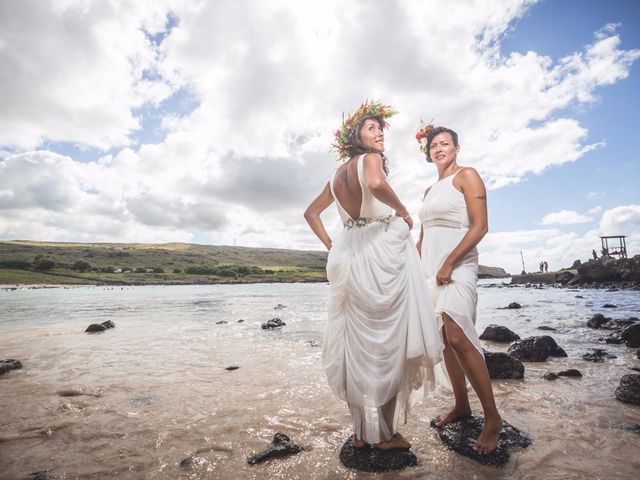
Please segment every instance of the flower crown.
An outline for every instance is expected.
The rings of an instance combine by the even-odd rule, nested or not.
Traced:
[[[416,134],[416,139],[420,145],[420,149],[424,154],[428,156],[428,137],[430,133],[434,128],[432,121],[428,125],[423,125],[420,129]]]
[[[380,102],[370,101],[366,100],[353,114],[344,119],[344,113],[341,128],[335,131],[335,140],[331,147],[332,150],[336,152],[336,159],[339,160],[349,159],[355,146],[353,143],[357,136],[357,131],[362,121],[366,118],[379,117],[383,119],[383,125],[386,129],[388,125],[384,119],[388,118],[398,113],[389,106],[384,105]]]

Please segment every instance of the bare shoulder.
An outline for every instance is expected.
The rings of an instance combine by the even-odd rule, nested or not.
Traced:
[[[458,190],[463,191],[467,188],[484,188],[484,183],[482,179],[476,169],[472,167],[462,167],[454,179],[454,185]]]
[[[380,154],[376,153],[367,153],[364,158],[364,161],[365,165],[375,166],[377,165],[381,166],[383,162],[382,157]]]

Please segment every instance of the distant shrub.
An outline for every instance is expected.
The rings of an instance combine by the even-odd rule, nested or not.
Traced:
[[[153,270],[154,273],[163,273],[165,272],[163,268],[161,267],[154,267]]]
[[[175,268],[173,269],[173,273],[179,274],[177,273],[182,273],[182,270],[179,268]]]
[[[49,270],[55,267],[56,264],[53,260],[45,258],[40,258],[35,262],[33,266],[35,270],[40,271],[44,271]]]
[[[101,269],[102,272],[107,273],[114,273],[116,269],[115,268],[114,266],[106,266]]]
[[[19,269],[28,269],[32,267],[32,265],[29,261],[23,260],[0,260],[0,268]]]
[[[72,270],[76,270],[81,272],[85,272],[91,270],[92,266],[87,262],[82,260],[77,260],[71,267]]]
[[[135,273],[147,273],[147,269],[143,267],[139,267],[135,269]]]

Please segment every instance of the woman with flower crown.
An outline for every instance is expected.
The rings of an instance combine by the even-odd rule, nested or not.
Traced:
[[[387,181],[388,166],[384,151],[384,129],[388,126],[385,119],[396,113],[389,107],[376,102],[365,102],[356,112],[348,117],[337,132],[334,146],[339,160],[344,160],[318,197],[307,207],[305,217],[312,230],[329,250],[326,273],[330,283],[327,323],[323,343],[323,363],[329,384],[339,397],[346,400],[351,414],[354,431],[353,446],[359,448],[371,443],[380,449],[411,448],[409,444],[398,431],[399,422],[408,414],[411,393],[424,383],[426,388],[434,384],[433,366],[442,360],[442,341],[430,300],[424,294],[427,288],[419,264],[419,259],[411,238],[412,218]],[[332,242],[319,215],[335,201],[343,226],[342,230]]]
[[[478,254],[476,246],[488,231],[486,196],[484,183],[475,169],[457,165],[457,155],[460,149],[456,132],[444,127],[434,127],[430,123],[415,135],[428,162],[435,164],[439,178],[426,192],[420,212],[421,230],[417,246],[429,288],[428,293],[433,301],[445,344],[444,355],[446,370],[439,364],[436,369],[438,382],[453,390],[455,401],[453,409],[435,419],[436,427],[440,428],[460,417],[471,414],[467,391],[467,378],[479,397],[485,416],[484,428],[475,445],[475,450],[481,453],[488,453],[496,448],[502,422],[495,403],[490,379],[479,338],[475,328],[477,296]]]

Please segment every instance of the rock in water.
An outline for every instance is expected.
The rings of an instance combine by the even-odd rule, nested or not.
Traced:
[[[594,314],[587,322],[587,326],[591,328],[597,329],[601,327],[604,323],[608,323],[607,322],[612,319],[606,317],[602,314],[598,313],[599,314]]]
[[[552,381],[550,380],[555,380],[560,377],[557,374],[553,372],[548,372],[543,375],[543,378],[546,380]]]
[[[0,360],[0,375],[2,375],[10,370],[23,368],[23,366],[21,362],[17,360],[13,359],[9,359],[5,360]]]
[[[510,309],[519,309],[523,307],[518,303],[516,302],[512,302],[505,308]]]
[[[101,323],[106,329],[115,328],[115,325],[113,321],[109,320],[106,321]]]
[[[602,308],[617,308],[617,305],[607,303],[602,306]]]
[[[622,402],[640,405],[640,374],[624,374],[621,379],[619,386],[616,388],[615,393],[616,398]]]
[[[254,465],[263,462],[272,458],[284,456],[292,454],[296,454],[303,450],[303,448],[295,443],[285,434],[279,432],[274,435],[274,437],[268,448],[254,455],[247,460],[250,465]]]
[[[607,352],[603,349],[592,349],[594,351],[583,354],[582,358],[586,361],[591,361],[595,363],[602,363],[606,359],[613,359],[617,358],[617,357]]]
[[[562,376],[571,377],[581,378],[582,374],[579,370],[575,369],[569,369],[558,372],[558,376]]]
[[[550,356],[557,357],[567,357],[566,351],[559,347],[553,338],[547,335],[535,336],[516,341],[509,347],[508,352],[511,355],[522,361],[543,362]]]
[[[433,419],[430,425],[435,428],[441,441],[451,450],[475,460],[484,465],[504,466],[508,463],[510,456],[508,450],[512,448],[525,448],[531,445],[531,440],[520,431],[503,420],[503,428],[500,434],[496,450],[488,454],[480,454],[473,449],[476,440],[480,435],[485,419],[480,415],[471,415],[459,418],[441,428],[436,428]]]
[[[284,326],[287,324],[279,318],[275,318],[271,319],[261,325],[261,328],[266,330],[269,329],[279,328]]]
[[[491,324],[486,327],[484,331],[479,338],[483,340],[487,340],[499,342],[510,342],[521,339],[519,338],[521,337],[506,327],[497,325],[495,324]]]
[[[351,435],[343,445],[340,452],[340,460],[345,467],[367,472],[385,472],[393,470],[400,470],[404,468],[417,465],[417,459],[414,453],[407,449],[379,450],[368,444],[361,448],[354,448]]]
[[[620,334],[621,338],[626,341],[626,346],[631,348],[635,348],[640,347],[640,324],[632,324],[624,329]]]
[[[506,379],[511,378],[516,379],[520,379],[524,378],[525,367],[521,361],[514,357],[505,353],[484,351],[485,359],[489,373],[491,379]]]
[[[85,331],[85,333],[93,333],[102,332],[106,330],[107,329],[104,325],[100,324],[90,324]]]

